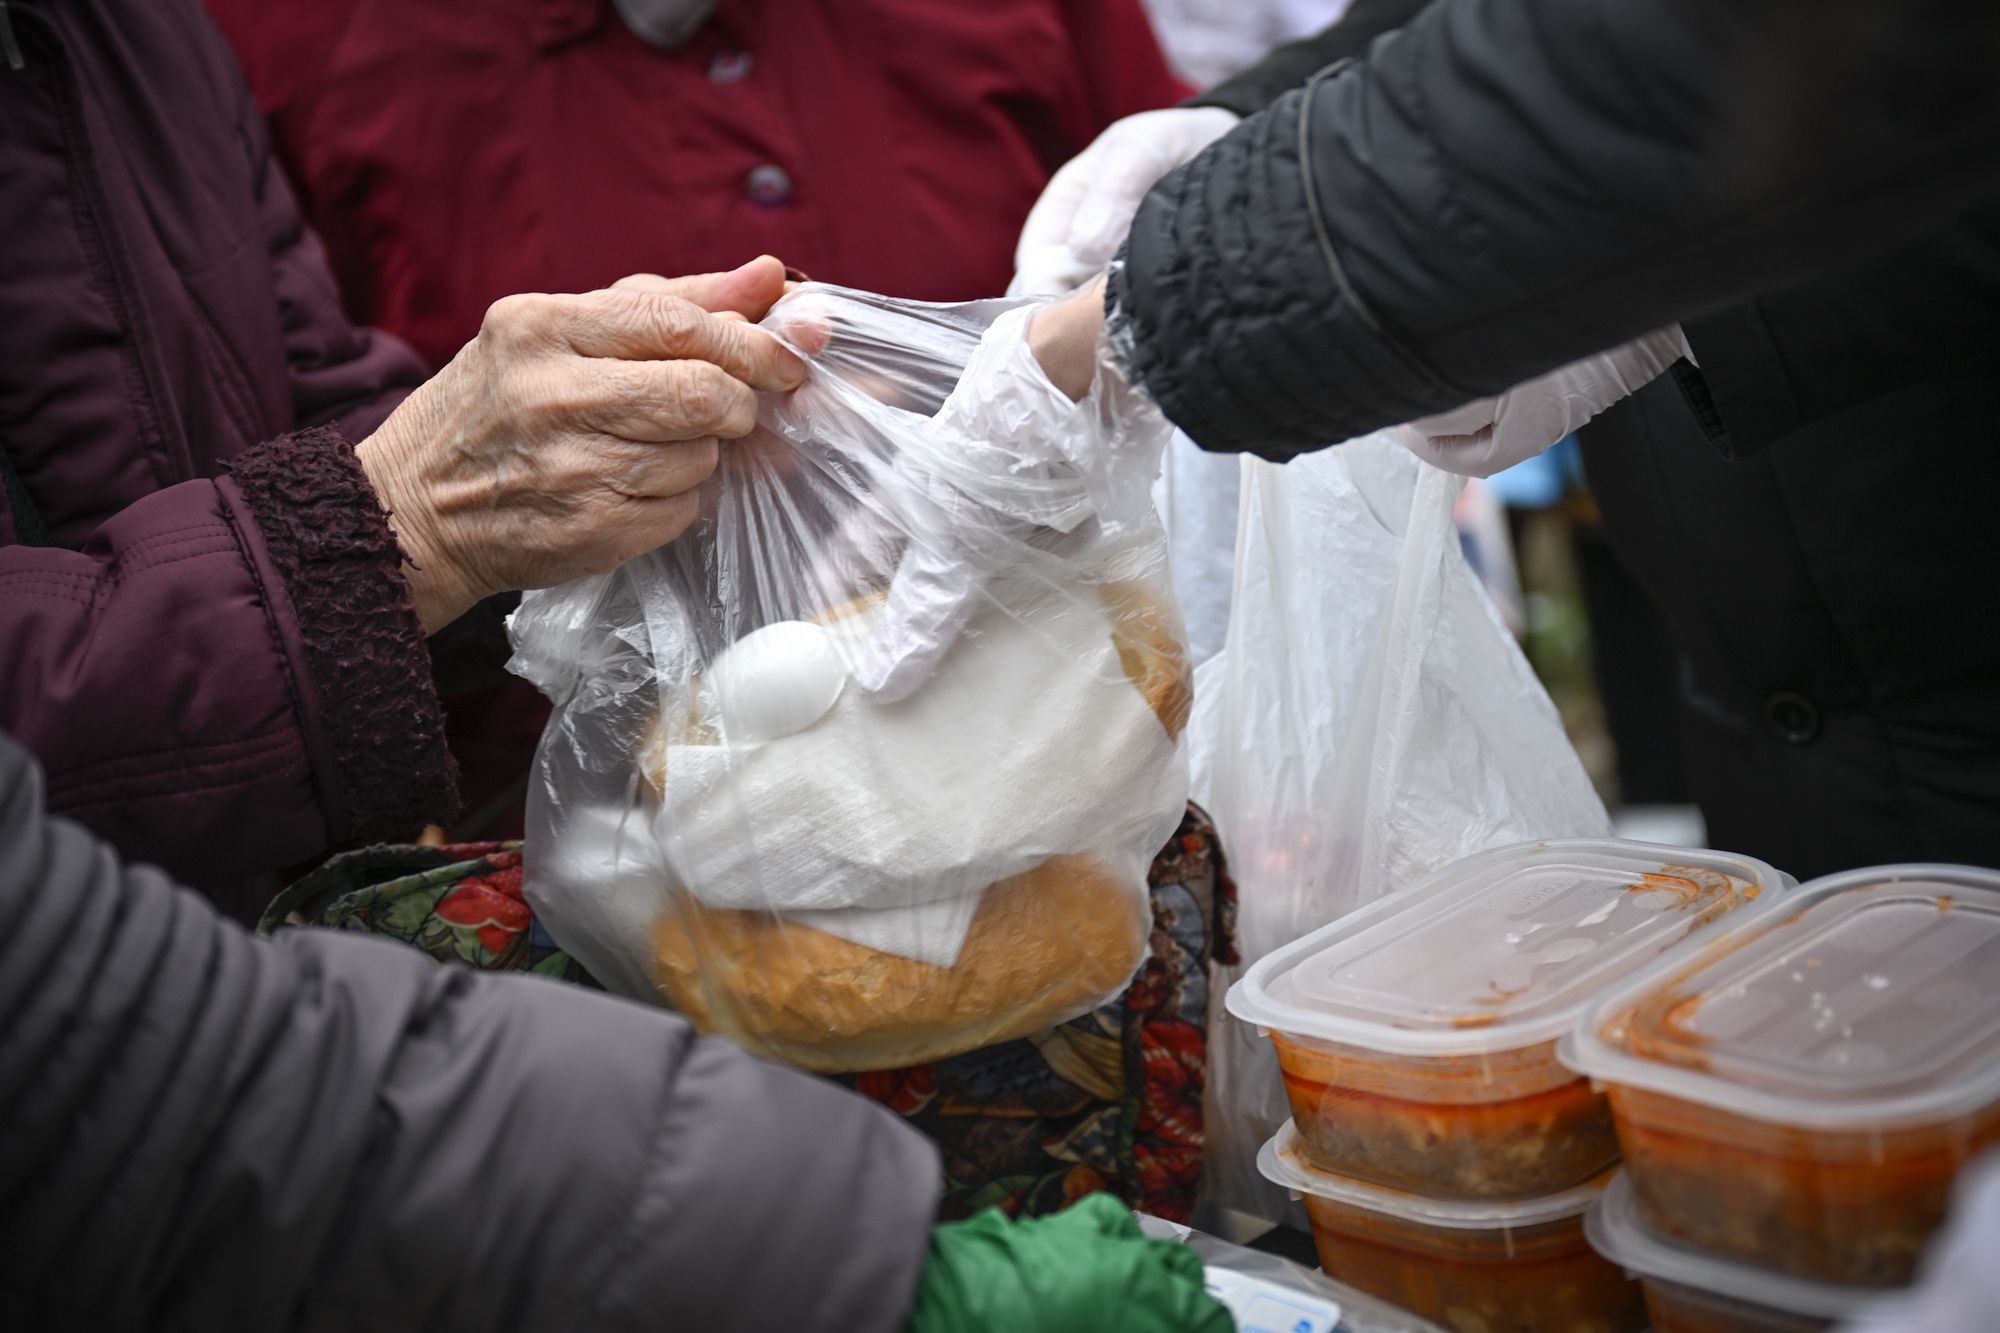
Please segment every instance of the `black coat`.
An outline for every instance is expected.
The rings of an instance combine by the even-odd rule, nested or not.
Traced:
[[[2000,865],[2000,506],[2000,449],[1989,446],[2000,405],[2000,205],[1966,211],[1934,233],[1811,280],[1682,321],[1701,370],[1685,364],[1585,430],[1586,462],[1611,546],[1651,594],[1678,641],[1688,770],[1715,844],[1759,855],[1801,876],[1899,860],[1936,859]],[[1367,54],[1376,37],[1414,19],[1428,0],[1358,0],[1341,22],[1195,99],[1249,115],[1331,63]],[[1398,288],[1400,299],[1452,303],[1454,293]],[[1368,136],[1387,145],[1410,127],[1397,123]],[[1392,151],[1418,151],[1407,135]],[[1385,181],[1404,175],[1378,162]]]
[[[1757,855],[1801,876],[1899,860],[1945,860],[2000,866],[2000,450],[1994,443],[2000,378],[2000,209],[1986,209],[1939,235],[1824,280],[1786,290],[1685,326],[1700,372],[1684,364],[1584,429],[1586,472],[1604,513],[1604,536],[1667,618],[1683,656],[1683,719],[1689,775],[1715,844]]]
[[[1927,231],[2000,188],[2000,6],[1910,0],[1439,0],[1350,62],[1279,99],[1156,186],[1140,208],[1107,301],[1128,367],[1198,444],[1280,458],[1499,392],[1578,357],[1829,269]]]

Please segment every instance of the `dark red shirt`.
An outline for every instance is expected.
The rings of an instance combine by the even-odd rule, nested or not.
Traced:
[[[515,290],[588,290],[635,271],[670,273],[724,269],[767,251],[823,280],[924,299],[997,295],[1009,280],[1014,236],[1050,172],[1114,119],[1181,98],[1137,0],[727,0],[681,51],[657,52],[632,35],[605,0],[206,0],[243,62],[357,319],[399,333],[439,363],[473,334],[488,303]]]

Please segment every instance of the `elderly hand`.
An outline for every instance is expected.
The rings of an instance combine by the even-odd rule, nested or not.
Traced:
[[[1104,268],[1116,254],[1144,197],[1162,177],[1189,160],[1240,122],[1234,112],[1210,106],[1146,111],[1115,122],[1055,174],[1029,214],[1017,243],[1015,275],[1009,296],[1051,296],[1069,293]]]
[[[756,425],[755,390],[786,391],[803,382],[805,365],[774,338],[745,321],[761,317],[785,287],[780,262],[765,257],[732,273],[668,280],[641,274],[610,289],[579,295],[518,295],[493,304],[476,338],[393,414],[356,452],[405,550],[413,599],[426,632],[436,631],[491,593],[543,587],[612,568],[679,535],[698,513],[696,489],[715,468],[719,440],[741,438]]]

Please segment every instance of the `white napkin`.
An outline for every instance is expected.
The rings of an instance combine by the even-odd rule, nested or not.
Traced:
[[[1188,782],[1185,760],[1119,663],[1108,616],[1091,602],[1065,595],[1042,598],[1018,614],[993,610],[975,620],[921,688],[902,702],[879,703],[860,690],[846,690],[819,721],[796,734],[750,746],[669,746],[664,804],[654,827],[672,878],[710,907],[771,911],[876,949],[947,966],[956,960],[983,889],[1060,854],[1094,853],[1139,884],[1148,857],[1170,836],[1182,813]],[[878,610],[842,623],[843,632],[866,635],[866,617]]]

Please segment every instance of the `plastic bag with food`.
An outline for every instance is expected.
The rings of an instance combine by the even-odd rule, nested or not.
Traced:
[[[1188,779],[1180,735],[1191,705],[1190,670],[1150,491],[1168,429],[1107,362],[1081,404],[1050,385],[1025,346],[1032,303],[920,304],[809,284],[779,303],[763,325],[811,361],[803,388],[762,400],[756,433],[727,447],[688,534],[610,574],[528,596],[514,619],[515,666],[558,704],[539,749],[528,814],[527,895],[555,939],[615,991],[664,1000],[702,1027],[799,1066],[833,1073],[903,1066],[1026,1035],[1089,1010],[1119,992],[1144,957],[1150,929],[1146,866],[1182,817]]]

